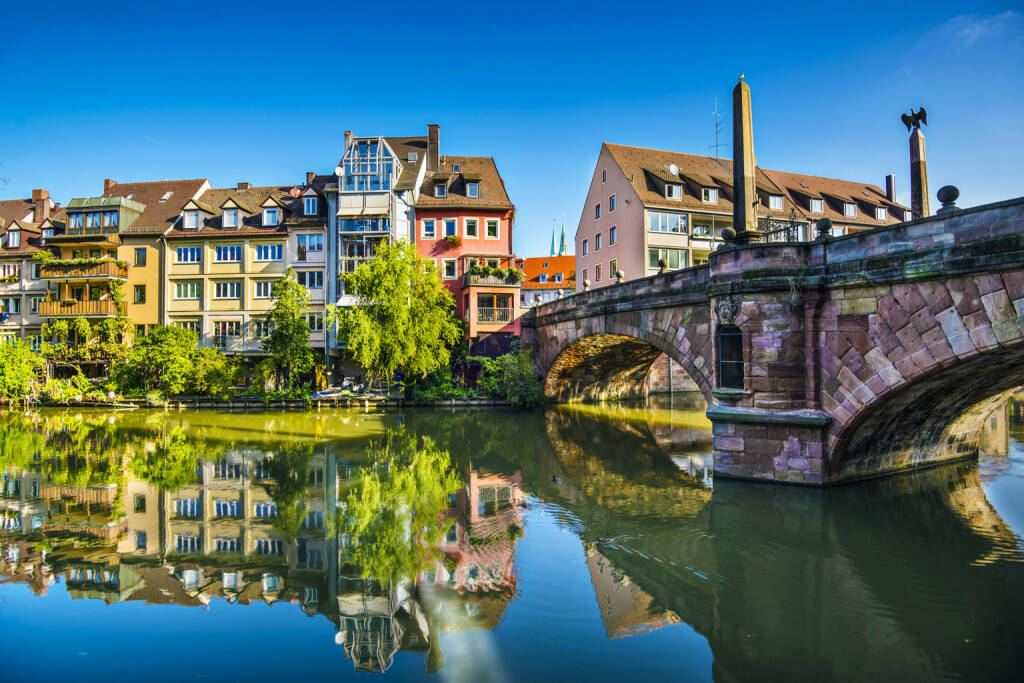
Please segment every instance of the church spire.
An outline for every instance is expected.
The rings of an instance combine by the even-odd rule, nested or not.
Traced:
[[[564,222],[562,224],[561,236],[558,253],[558,256],[563,256],[567,255],[568,251],[567,238],[566,236]]]
[[[555,246],[555,238],[556,230],[553,225],[550,252],[550,256],[553,257],[556,255]]]

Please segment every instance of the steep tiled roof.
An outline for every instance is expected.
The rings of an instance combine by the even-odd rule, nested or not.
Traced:
[[[569,279],[575,276],[575,256],[569,255],[567,256],[541,257],[533,257],[521,259],[522,267],[526,274],[525,278],[521,285],[521,289],[527,290],[534,289],[571,289],[575,287],[575,281]],[[555,282],[555,273],[562,273],[563,282]],[[547,274],[547,282],[539,282],[539,276],[543,273]]]
[[[41,250],[41,237],[40,224],[27,221],[9,220],[0,230],[0,258],[7,257],[14,257],[23,258],[31,255]],[[13,229],[21,232],[20,243],[19,247],[12,249],[6,247],[6,233]]]
[[[175,223],[174,228],[167,233],[168,237],[181,237],[185,238],[218,236],[228,238],[239,235],[268,234],[282,234],[292,227],[316,227],[325,225],[326,203],[320,198],[315,216],[304,216],[301,192],[305,186],[263,186],[244,189],[230,188],[208,189],[194,202],[207,212],[200,214],[201,227],[197,230],[183,230],[179,221]],[[269,199],[274,199],[285,208],[277,226],[267,227],[262,226],[262,205]],[[236,228],[222,227],[222,206],[231,199],[247,215],[240,215],[240,226]],[[297,187],[299,196],[293,197],[293,192]]]
[[[0,201],[0,226],[3,226],[12,220],[31,220],[33,212],[33,204],[31,199],[20,199],[4,200]]]
[[[676,152],[604,143],[616,163],[630,182],[646,207],[731,213],[733,208],[732,160]],[[799,220],[815,220],[827,216],[840,223],[871,227],[902,222],[904,207],[887,199],[884,192],[875,185],[758,168],[756,182],[759,198],[758,215],[785,218],[795,213]],[[667,181],[683,185],[683,197],[678,200],[665,198],[663,183]],[[717,203],[702,202],[701,189],[709,186],[719,189]],[[857,218],[843,215],[842,198],[859,203]],[[810,213],[809,199],[813,197],[826,199],[823,213]],[[780,210],[770,210],[768,200],[770,194],[782,195],[784,207]],[[873,207],[887,207],[888,219],[882,222],[875,218]],[[669,166],[674,164],[680,169],[676,180],[669,171]]]
[[[115,183],[101,196],[108,197],[118,196],[126,197],[145,205],[145,210],[131,226],[130,232],[162,232],[171,227],[178,218],[183,206],[203,188],[209,186],[206,179],[180,180],[125,183]],[[161,201],[168,192],[172,194],[165,200]]]
[[[504,183],[498,172],[493,157],[450,156],[441,157],[438,172],[426,174],[420,189],[420,195],[416,203],[416,208],[489,208],[513,210],[514,206],[509,199]],[[466,184],[469,180],[478,182],[479,197],[471,198],[466,195]],[[436,182],[447,182],[447,197],[434,197],[434,186]],[[461,167],[459,173],[454,172],[453,164],[457,164]]]
[[[386,142],[398,158],[403,167],[402,173],[395,183],[394,190],[409,190],[414,188],[420,166],[425,163],[427,148],[427,139],[424,135],[417,137],[385,137]],[[414,162],[408,162],[409,152],[415,152],[418,159]]]

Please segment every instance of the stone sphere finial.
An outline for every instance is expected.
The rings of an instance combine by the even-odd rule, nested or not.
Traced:
[[[585,291],[590,289],[591,285],[591,283],[589,279],[585,279],[583,282],[583,286]]]
[[[956,212],[958,208],[955,203],[959,197],[960,193],[957,187],[951,185],[947,185],[940,188],[937,193],[937,198],[942,202],[942,206],[935,214],[940,216],[950,214]]]
[[[817,232],[816,241],[821,241],[827,239],[831,236],[831,231],[833,224],[830,218],[821,218],[816,223],[816,228]]]
[[[658,263],[659,270],[659,274],[665,274],[667,267],[667,261],[663,258],[659,258]]]
[[[730,227],[725,227],[721,232],[721,237],[723,241],[730,245],[735,243],[736,237],[736,231]]]
[[[615,272],[615,278],[616,276],[617,283],[621,283],[623,280],[625,275],[623,270],[620,269]]]

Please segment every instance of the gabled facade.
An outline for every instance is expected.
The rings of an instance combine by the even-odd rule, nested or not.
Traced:
[[[667,151],[603,143],[576,233],[577,288],[605,286],[616,282],[616,271],[623,271],[625,281],[658,273],[660,261],[670,270],[702,264],[721,243],[721,230],[732,226],[733,197],[731,160]],[[757,213],[760,230],[772,233],[770,240],[813,240],[816,222],[825,217],[832,219],[834,236],[909,220],[909,209],[895,202],[892,176],[888,178],[885,192],[876,185],[756,168]]]
[[[38,314],[39,304],[46,298],[47,282],[39,277],[39,264],[32,259],[43,247],[42,232],[53,230],[53,225],[61,225],[62,211],[56,206],[46,190],[36,189],[29,199],[0,201],[0,344],[27,338],[38,344],[42,320]]]

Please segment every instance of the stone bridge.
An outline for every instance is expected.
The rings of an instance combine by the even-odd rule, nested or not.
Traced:
[[[838,483],[977,455],[981,421],[1002,394],[1024,383],[1024,197],[842,237],[806,243],[774,243],[733,246],[714,252],[706,265],[585,292],[537,308],[523,319],[523,345],[532,349],[550,399],[565,402],[642,396],[650,364],[664,352],[687,371],[707,400],[714,433],[714,467],[717,475],[815,485]]]

